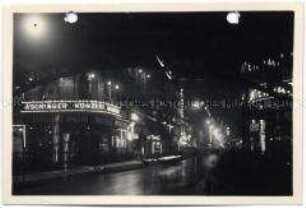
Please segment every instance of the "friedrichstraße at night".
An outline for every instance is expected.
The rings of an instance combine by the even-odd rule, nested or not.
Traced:
[[[292,196],[292,110],[293,32],[294,14],[286,11],[266,12],[160,12],[140,13],[14,13],[13,87],[13,195],[227,195],[238,196],[243,195]]]

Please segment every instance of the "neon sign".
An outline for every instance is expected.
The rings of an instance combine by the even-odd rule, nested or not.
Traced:
[[[105,113],[115,115],[120,115],[120,107],[116,106],[112,104],[100,101],[90,100],[91,101],[85,100],[70,100],[66,101],[62,100],[55,100],[53,101],[26,101],[22,102],[23,106],[23,108],[20,112],[27,113],[38,113],[59,112],[88,112]]]

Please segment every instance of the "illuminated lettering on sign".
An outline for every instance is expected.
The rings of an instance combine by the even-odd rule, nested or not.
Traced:
[[[120,112],[118,108],[117,107],[108,105],[107,107],[107,111],[114,113],[114,114],[118,114]]]
[[[67,109],[67,103],[47,103],[41,102],[39,103],[25,103],[24,110],[28,111],[45,110],[52,110]]]
[[[120,115],[120,107],[114,105],[109,103],[98,101],[94,101],[71,100],[67,101],[28,101],[22,102],[23,106],[23,108],[20,112],[27,113],[31,112],[33,113],[37,113],[42,112],[40,113],[49,112],[89,112],[106,113],[114,115]]]

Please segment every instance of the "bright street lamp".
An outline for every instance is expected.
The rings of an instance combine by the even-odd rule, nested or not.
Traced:
[[[71,24],[76,23],[78,20],[78,15],[74,12],[67,12],[64,18],[64,21]]]
[[[40,38],[44,36],[46,34],[47,30],[47,26],[46,22],[42,16],[36,15],[32,15],[25,17],[25,18],[23,22],[23,28],[26,33],[30,36],[34,38]]]
[[[91,80],[95,79],[95,74],[94,73],[90,73],[89,75],[88,73],[88,79]]]
[[[198,109],[200,109],[201,105],[200,101],[194,101],[192,104],[193,108]]]
[[[233,24],[239,24],[239,20],[241,16],[239,12],[235,11],[237,12],[230,12],[228,13],[226,18],[228,22],[228,23]]]

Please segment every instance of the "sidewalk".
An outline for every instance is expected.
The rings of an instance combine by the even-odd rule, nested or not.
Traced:
[[[130,161],[120,162],[96,166],[83,166],[69,169],[65,170],[50,171],[46,172],[41,172],[30,174],[24,175],[23,179],[22,176],[18,176],[14,177],[14,183],[17,182],[21,182],[25,183],[36,182],[44,180],[48,180],[57,178],[61,177],[65,177],[80,174],[89,173],[102,172],[107,173],[119,171],[124,171],[138,168],[142,168],[144,165],[142,161],[138,160],[134,160]]]

